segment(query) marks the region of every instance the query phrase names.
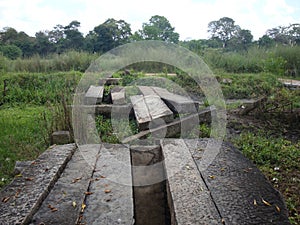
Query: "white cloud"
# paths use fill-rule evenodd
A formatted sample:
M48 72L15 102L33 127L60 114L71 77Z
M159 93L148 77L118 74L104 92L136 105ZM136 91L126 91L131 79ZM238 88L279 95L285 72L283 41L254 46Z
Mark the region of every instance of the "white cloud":
M17 0L0 0L0 29L6 26L10 26L20 31L24 31L32 36L39 30L51 30L57 24L67 25L70 22L75 19L81 22L81 31L85 34L96 26L102 23L109 18L122 19L131 24L132 30L135 31L141 28L143 22L147 22L152 15L161 15L166 17L175 28L176 32L180 33L180 38L185 39L189 37L197 39L200 38L208 38L207 27L208 23L213 20L217 20L225 16L232 18L244 29L249 29L255 37L256 40L263 35L266 30L281 25L288 25L289 23L300 22L300 16L299 9L292 8L287 2L291 0L249 0L245 1L235 0L187 0L183 1L165 0L153 0L149 1L131 0L124 1L112 0L107 1L91 0L88 1L84 0L63 1L55 0L33 0L29 1Z

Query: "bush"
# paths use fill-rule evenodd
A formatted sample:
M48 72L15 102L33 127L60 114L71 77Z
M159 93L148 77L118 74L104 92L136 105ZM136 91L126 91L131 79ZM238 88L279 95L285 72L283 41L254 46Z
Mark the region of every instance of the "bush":
M22 50L18 47L14 45L5 45L3 46L2 46L0 50L3 54L3 56L7 57L8 58L13 60L18 58L22 56Z
M285 66L285 71L281 74L284 75L296 77L294 76L300 76L300 46L289 47L285 46L281 46L277 48L276 48L274 52L275 56L283 59L286 61Z

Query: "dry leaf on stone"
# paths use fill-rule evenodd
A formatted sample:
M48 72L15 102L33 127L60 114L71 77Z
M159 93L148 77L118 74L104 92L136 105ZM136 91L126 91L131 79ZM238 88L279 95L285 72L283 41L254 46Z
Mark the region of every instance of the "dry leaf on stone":
M77 205L75 201L73 201L72 204L72 205L75 209Z
M85 192L85 195L89 195L93 194L93 192Z
M14 197L17 198L18 198L21 191L21 189L18 189L17 192L16 192Z
M53 206L49 204L48 207L51 211L51 212L55 212L59 210Z
M270 203L266 201L262 198L262 201L265 205L270 206L272 205Z
M257 206L257 202L255 198L254 200L253 203L256 207Z
M111 193L111 190L107 189L105 189L104 192L107 193Z
M2 200L3 203L5 203L9 201L10 197L4 197Z
M84 211L86 207L87 206L83 203L82 202L81 208L81 212L85 212Z
M25 178L26 181L31 181L35 178L30 177Z
M81 177L76 178L71 182L74 183L75 183L81 180L82 179L82 175Z
M278 207L280 206L275 205L276 211L279 212L282 210Z
M215 176L211 175L209 175L210 180L211 179L215 179Z

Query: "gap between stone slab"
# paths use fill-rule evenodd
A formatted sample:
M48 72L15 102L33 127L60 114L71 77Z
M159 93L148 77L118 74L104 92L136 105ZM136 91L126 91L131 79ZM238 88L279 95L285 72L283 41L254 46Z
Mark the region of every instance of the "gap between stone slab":
M132 170L134 209L135 225L171 225L170 210L168 204L167 187L167 183L165 179L165 171L163 163L162 164L163 159L162 150L160 145L155 146L140 146L130 147L131 160ZM155 169L147 168L154 165L155 163L157 167ZM154 182L153 177L158 177L156 182Z

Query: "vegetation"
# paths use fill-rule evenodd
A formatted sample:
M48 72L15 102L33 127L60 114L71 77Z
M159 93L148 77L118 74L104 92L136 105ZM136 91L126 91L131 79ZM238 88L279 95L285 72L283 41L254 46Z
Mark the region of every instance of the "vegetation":
M269 29L258 41L254 41L251 31L243 29L227 16L208 24L210 38L206 40L179 41L179 35L164 16L154 15L137 32L132 33L130 24L123 20L108 19L103 23L97 26L85 36L79 31L80 23L75 20L67 25L57 25L50 31L40 31L32 38L24 32L19 32L10 27L3 28L0 35L0 187L6 185L13 177L13 170L16 160L32 160L50 145L50 134L55 130L68 130L72 131L70 109L68 105L72 103L72 99L77 83L92 61L96 60L100 55L113 48L126 43L142 40L159 40L180 45L189 49L200 56L214 72L220 84L225 98L229 99L258 98L266 97L266 101L248 116L253 120L258 118L268 124L258 129L247 129L237 138L233 140L236 146L264 172L278 189L283 193L289 209L292 224L300 224L300 205L298 193L299 187L299 138L299 124L289 117L297 119L300 102L299 91L286 90L278 80L279 77L300 79L300 24L294 24ZM123 77L121 85L126 86L126 94L138 94L139 90L134 85L134 81L139 80L147 84L162 86L172 90L172 81L196 96L204 97L197 84L186 74L173 66L155 62L143 62L128 66L125 71L116 73L113 77ZM118 125L128 131L121 137L113 131L113 120L99 115L96 119L96 126L102 141L112 143L119 143L122 138L138 132L135 120L119 121ZM202 123L199 127L201 137L210 136L210 126ZM155 79L143 76L145 72L161 73L162 79ZM285 135L296 129L296 141L292 141ZM240 105L230 106L229 113L232 114ZM175 77L167 77L166 73L177 73ZM163 78L169 79L169 83L162 82ZM108 94L111 87L104 90Z

